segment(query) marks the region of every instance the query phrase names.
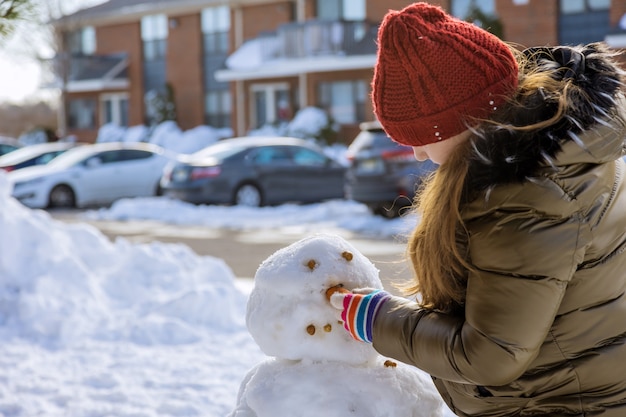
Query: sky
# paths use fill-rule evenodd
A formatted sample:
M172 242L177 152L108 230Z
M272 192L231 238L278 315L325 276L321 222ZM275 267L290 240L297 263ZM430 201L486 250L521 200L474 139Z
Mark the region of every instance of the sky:
M36 58L37 55L47 58L54 56L47 30L38 22L50 20L47 16L59 18L59 14L69 14L81 8L89 7L103 2L106 0L31 0L35 7L35 17L16 22L15 31L6 38L0 40L0 102L6 102L19 103L30 100L47 99L55 95L51 90L44 90L40 87L45 81L42 66Z
M375 267L349 243L335 233L339 228L370 225L374 231L382 220L364 212L358 204L327 203L303 207L287 206L253 209L234 208L216 213L219 208L176 204L163 198L121 200L110 208L86 212L85 216L144 218L147 212L154 218L190 223L212 218L211 226L244 228L311 227L307 237L276 252L260 265L254 280L237 279L223 259L199 256L183 244L131 243L121 237L112 242L88 223L61 223L44 211L27 209L10 196L11 187L5 174L0 174L0 340L0 414L4 417L94 417L98 416L135 417L172 416L235 417L282 417L345 416L349 412L356 417L448 417L453 415L442 403L427 375L402 363L388 364L368 345L352 340L335 319L339 313L322 299L319 289L329 284L329 277L344 276L346 286L381 286ZM312 258L321 266L312 272L301 267ZM338 254L348 251L353 255L349 268ZM308 330L310 323L317 328L312 336ZM409 226L398 219L389 224ZM272 335L278 327L286 330ZM254 216L254 223L243 220ZM345 212L343 219L334 215Z

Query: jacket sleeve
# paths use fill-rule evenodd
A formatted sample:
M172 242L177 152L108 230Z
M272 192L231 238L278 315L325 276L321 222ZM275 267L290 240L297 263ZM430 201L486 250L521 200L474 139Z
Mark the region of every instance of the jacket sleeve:
M383 305L374 323L373 346L380 354L414 365L436 377L455 382L483 385L504 385L518 378L536 357L550 330L556 316L568 282L575 271L580 255L578 246L582 223L576 215L565 218L539 215L532 208L502 213L492 213L470 227L470 258L475 269L468 277L464 317L419 309L415 303L399 297L393 297Z

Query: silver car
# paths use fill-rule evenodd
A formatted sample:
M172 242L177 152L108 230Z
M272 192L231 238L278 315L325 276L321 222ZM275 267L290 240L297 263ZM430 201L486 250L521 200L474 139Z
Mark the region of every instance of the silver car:
M33 208L74 207L84 207L94 205L108 205L120 198L143 197L160 195L159 183L164 167L168 162L176 158L178 155L156 145L147 143L116 143L112 142L78 146L68 150L45 165L32 166L7 173L9 181L13 183L13 196L27 206Z

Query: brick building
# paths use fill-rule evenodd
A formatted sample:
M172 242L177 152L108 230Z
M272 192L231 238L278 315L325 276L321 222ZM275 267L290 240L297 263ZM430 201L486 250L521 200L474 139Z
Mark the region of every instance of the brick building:
M397 0L111 0L97 6L81 10L56 21L55 27L62 42L57 60L66 132L86 141L94 141L100 126L110 122L125 126L151 123L155 116L153 103L155 98L175 103L178 125L184 130L205 124L216 127L231 127L236 136L265 124L289 120L298 109L309 106L324 107L341 127L340 138L351 139L360 122L374 119L368 95L376 53L375 38L378 24L388 9L401 9L412 2ZM476 23L481 24L472 12L478 11L502 26L500 36L507 41L524 46L547 44L572 44L604 40L615 48L626 48L626 0L441 0L432 2L462 18L473 16Z

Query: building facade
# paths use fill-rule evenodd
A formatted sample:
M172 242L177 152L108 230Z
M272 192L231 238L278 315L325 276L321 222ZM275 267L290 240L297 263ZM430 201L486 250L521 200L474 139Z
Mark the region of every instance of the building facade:
M129 126L158 122L169 111L183 131L201 125L232 128L234 135L244 135L251 129L290 120L299 109L310 106L322 107L340 127L338 138L348 143L354 136L360 122L374 119L369 98L371 81L376 55L376 36L378 25L388 9L402 9L412 1L389 0L110 0L100 5L82 10L54 22L60 43L55 64L62 96L61 117L63 134L72 134L84 141L95 141L99 127L107 123ZM616 48L626 48L626 2L619 0L442 0L429 2L498 33L505 40L521 46L569 44L603 41Z

